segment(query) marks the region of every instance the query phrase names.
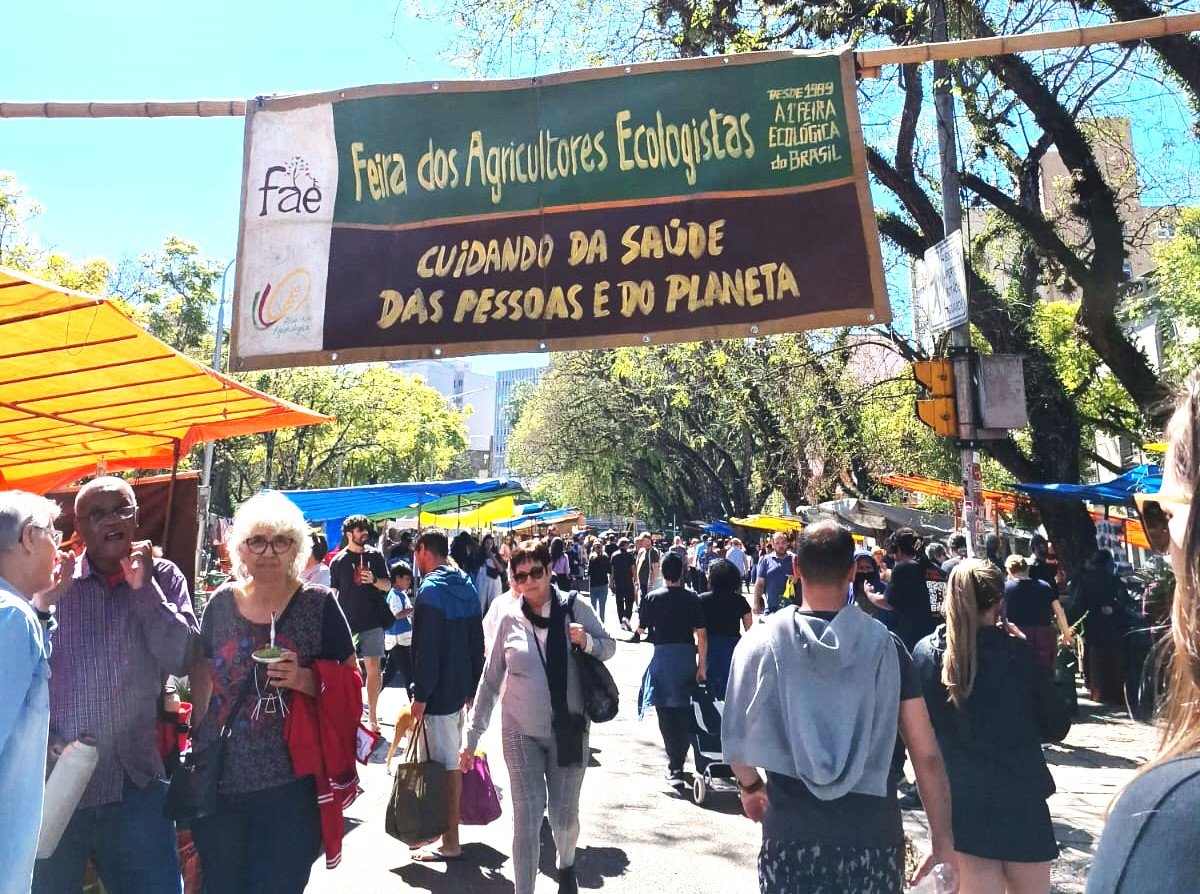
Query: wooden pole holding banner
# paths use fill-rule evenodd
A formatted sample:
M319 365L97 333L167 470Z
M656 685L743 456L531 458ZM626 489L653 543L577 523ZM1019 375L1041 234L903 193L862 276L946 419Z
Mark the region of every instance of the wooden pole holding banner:
M944 42L927 43L858 51L855 55L860 77L877 78L884 65L940 61L1082 47L1099 43L1141 40L1200 31L1200 13L1185 13L1093 26L1056 29L1041 32ZM0 118L146 118L169 117L243 117L247 103L240 99L215 100L84 102L22 102L0 101Z

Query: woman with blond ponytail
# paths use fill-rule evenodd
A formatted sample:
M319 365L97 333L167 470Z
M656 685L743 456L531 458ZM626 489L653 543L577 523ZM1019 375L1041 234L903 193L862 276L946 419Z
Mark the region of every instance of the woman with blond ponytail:
M944 624L916 645L913 655L933 727L944 758L952 796L952 821L961 894L1049 894L1050 866L1058 851L1046 799L1056 790L1040 747L1043 742L1061 740L1069 729L1070 715L1017 629L1000 621L1005 582L1003 573L991 562L966 558L953 569L948 580Z
M1167 429L1169 444L1159 493L1138 496L1138 509L1153 549L1169 556L1177 579L1172 610L1171 648L1166 665L1167 692L1162 705L1162 739L1159 754L1128 786L1113 807L1098 847L1087 887L1088 894L1127 894L1146 891L1179 892L1200 890L1200 372L1193 373L1184 388Z

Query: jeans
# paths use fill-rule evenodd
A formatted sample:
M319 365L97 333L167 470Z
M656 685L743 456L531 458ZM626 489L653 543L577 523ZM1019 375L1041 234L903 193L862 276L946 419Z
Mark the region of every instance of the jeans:
M658 723L668 760L668 772L672 774L682 773L688 752L692 745L693 735L693 717L691 707L655 707Z
M78 894L82 890L85 861L90 858L108 894L181 894L182 890L175 826L164 814L167 783L163 780L153 780L143 789L125 777L122 800L109 804L78 809L68 824L58 847L52 857L36 861L32 890L33 894Z
M322 846L320 823L314 779L310 776L264 790L221 796L217 813L192 823L193 839L200 857L205 892L213 894L302 894L308 882L312 866L320 854Z
M548 812L551 829L557 851L557 864L560 869L574 865L577 841L580 832L579 800L586 762L566 767L558 767L554 740L531 737L512 731L503 731L503 754L510 778L514 819L513 861L515 894L533 894L540 860L540 833L543 815ZM584 733L584 755L588 755L588 735Z
M590 589L590 599L592 607L603 625L605 618L605 608L609 591L606 583L599 585L592 585Z

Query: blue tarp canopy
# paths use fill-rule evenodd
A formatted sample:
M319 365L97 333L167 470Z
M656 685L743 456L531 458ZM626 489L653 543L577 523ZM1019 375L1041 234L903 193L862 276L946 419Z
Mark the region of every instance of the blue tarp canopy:
M441 499L460 495L484 493L511 488L516 482L506 478L483 478L454 480L400 483L295 491L282 491L284 495L301 509L308 521L323 524L331 547L340 542L342 521L348 516L357 514L378 516L390 513L403 514L420 506Z
M734 532L732 526L726 521L722 519L717 519L703 528L706 532L715 536L726 537L732 536Z
M1162 479L1159 465L1144 464L1133 468L1115 479L1107 482L1086 485L1061 483L1041 484L1016 484L1011 486L1037 499L1052 499L1079 500L1102 505L1130 507L1134 505L1134 493L1156 493L1161 489Z
M578 508L566 508L527 513L508 520L494 523L494 527L504 529L514 529L537 525L547 525L579 516L580 512Z

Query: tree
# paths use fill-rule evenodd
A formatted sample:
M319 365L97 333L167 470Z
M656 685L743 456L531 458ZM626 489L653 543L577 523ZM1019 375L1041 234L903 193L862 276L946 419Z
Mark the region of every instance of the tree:
M238 376L247 385L336 418L331 423L282 430L217 443L214 471L214 507L224 512L262 488L290 489L360 485L396 481L437 479L461 469L468 445L465 414L451 407L441 395L416 378L384 366L295 368L249 373Z
M1184 211L1176 224L1174 237L1156 248L1154 254L1156 269L1153 278L1155 289L1149 296L1132 303L1131 312L1138 316L1157 309L1170 329L1165 348L1167 367L1181 379L1200 365L1200 209L1192 208Z
M216 291L224 269L224 263L204 258L196 244L173 234L167 237L157 252L144 254L135 260L127 260L118 266L109 283L108 294L123 301L134 317L149 331L175 349L211 363L213 340L209 318L216 308L218 298Z
M550 371L524 399L509 447L509 464L525 478L549 482L560 502L580 505L590 512L627 511L636 506L657 523L745 515L785 501L795 507L841 496L884 497L878 477L888 471L910 472L949 468L954 462L947 448L916 422L913 410L914 382L899 362L884 370L868 368L870 361L891 357L884 343L866 347L848 330L831 333L554 355Z
M0 171L0 266L24 272L35 278L54 283L67 288L94 294L104 294L112 269L111 264L102 257L76 261L59 252L48 251L40 246L30 227L31 222L41 213L42 207L28 196L26 189L13 173Z

